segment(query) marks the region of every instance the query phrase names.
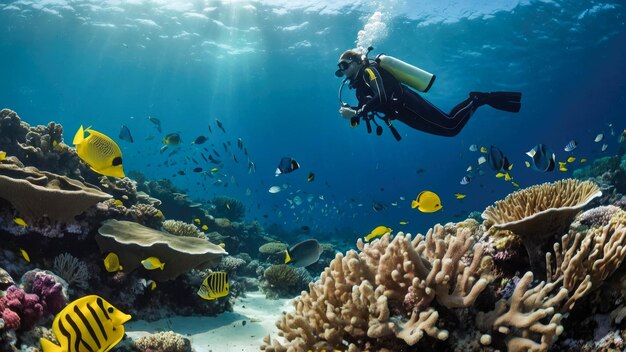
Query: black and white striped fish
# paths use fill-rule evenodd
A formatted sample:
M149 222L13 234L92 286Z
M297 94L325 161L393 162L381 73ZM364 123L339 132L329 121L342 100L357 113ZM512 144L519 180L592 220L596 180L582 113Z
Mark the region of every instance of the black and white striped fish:
M201 286L197 292L199 296L207 300L213 300L218 298L227 296L229 292L228 276L226 272L213 272L206 276Z
M577 146L577 142L575 140L571 140L571 141L567 143L567 144L564 148L564 149L566 152L570 152L574 150Z
M40 341L43 352L80 352L84 351L97 352L106 352L110 350L123 338L125 331L123 324L130 320L131 316L122 312L97 295L90 295L78 299L70 303L55 317L52 328L59 345L56 344L42 337Z

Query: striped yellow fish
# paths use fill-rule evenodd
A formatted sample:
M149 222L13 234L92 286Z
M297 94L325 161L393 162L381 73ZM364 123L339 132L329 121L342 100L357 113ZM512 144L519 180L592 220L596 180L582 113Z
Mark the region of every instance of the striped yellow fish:
M81 125L74 138L73 143L76 147L77 153L81 160L88 164L93 171L106 176L111 176L120 178L124 177L124 172L122 166L122 154L120 148L112 139L105 135L90 128L84 129ZM89 132L89 136L85 137L85 132Z
M206 276L201 286L197 292L198 295L204 299L209 300L213 300L218 298L227 296L229 292L229 288L228 277L226 272L214 272Z
M52 325L52 329L59 344L59 346L44 338L39 339L44 352L80 352L84 351L105 352L110 350L123 338L125 331L123 324L130 320L131 316L122 312L100 297L95 295L90 295L78 299L67 305L55 318Z

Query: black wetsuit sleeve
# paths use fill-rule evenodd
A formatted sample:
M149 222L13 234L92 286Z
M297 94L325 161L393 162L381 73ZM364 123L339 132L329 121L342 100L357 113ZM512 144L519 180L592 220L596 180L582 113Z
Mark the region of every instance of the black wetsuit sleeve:
M388 98L380 72L374 67L368 67L364 69L363 77L364 81L371 89L374 95L360 107L360 112L365 113L372 111L377 111L379 107L383 106L388 103Z

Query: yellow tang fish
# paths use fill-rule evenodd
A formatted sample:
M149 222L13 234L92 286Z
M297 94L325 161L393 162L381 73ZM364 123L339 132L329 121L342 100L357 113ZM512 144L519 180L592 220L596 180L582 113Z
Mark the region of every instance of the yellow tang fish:
M6 157L7 153L4 151L0 151L0 161L4 160Z
M108 272L112 272L121 271L123 270L123 267L120 265L119 258L116 253L110 252L104 259L103 261L105 268Z
M411 207L414 209L416 208L422 212L426 213L430 213L435 212L443 208L439 197L436 193L429 191L423 191L419 193L415 200L412 201Z
M152 256L141 261L141 264L148 270L152 270L159 269L159 267L162 271L164 268L165 263L163 263L157 258Z
M514 178L511 177L509 173L505 173L505 181L510 181Z
M122 312L100 297L95 295L89 295L70 302L55 318L52 325L52 329L59 345L55 344L51 341L44 338L39 339L43 352L80 352L84 351L107 352L120 342L125 333L123 324L130 320L131 316Z
M22 256L26 261L30 263L30 258L28 253L24 249L20 248L20 252Z
M208 226L206 225L202 225L202 227L201 227L203 231L204 231L208 230Z
M568 163L571 163L575 161L577 159L574 157L569 157L567 160Z
M455 193L454 194L455 198L458 199L463 199L467 196L465 194Z
M204 299L209 300L213 300L218 298L227 296L229 292L229 287L228 276L226 272L213 272L206 276L201 286L197 292L198 295Z
M117 206L121 207L123 206L123 202L120 200L116 199L115 201L114 199L114 204Z
M73 143L76 147L76 151L81 160L88 164L93 171L106 176L111 176L120 178L124 177L124 173L122 165L122 154L120 148L112 139L105 135L90 128L84 130L82 124L74 137ZM85 132L89 132L89 136L85 138Z
M200 224L201 220L199 218L195 218L193 221L195 222L193 223Z
M505 174L500 172L499 172L495 175L497 179L498 178L501 178L505 176Z
M225 243L221 242L223 243L220 243L217 245L223 248L225 248L226 244L225 246Z
M23 228L26 228L28 226L27 223L21 218L17 217L13 219L13 222L19 226Z
M385 226L379 226L372 230L370 234L366 235L364 238L365 241L369 241L374 238L376 237L380 237L386 234L387 233L391 233L392 229Z
M486 147L482 146L480 149L481 154L482 153L485 153L486 155L487 151Z

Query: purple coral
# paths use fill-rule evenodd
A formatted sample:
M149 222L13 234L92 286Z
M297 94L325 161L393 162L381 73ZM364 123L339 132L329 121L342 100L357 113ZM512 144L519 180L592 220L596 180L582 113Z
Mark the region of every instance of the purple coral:
M54 277L43 272L37 272L33 279L30 291L39 297L46 311L54 315L61 311L67 305L67 300L63 292L63 288L62 284L57 282Z
M44 308L40 301L39 296L35 294L29 294L12 284L7 290L4 296L0 300L0 310L2 310L2 315L12 319L13 326L17 325L16 329L29 330L35 326L44 313ZM14 313L19 317L19 321L15 325L15 317Z
M11 330L15 330L19 328L21 323L19 315L13 311L8 308L5 308L2 312L1 316L4 322L4 324L5 328Z
M592 227L602 226L608 224L609 220L615 215L621 212L621 208L611 205L606 206L602 206L590 209L580 214L577 219L580 224Z

